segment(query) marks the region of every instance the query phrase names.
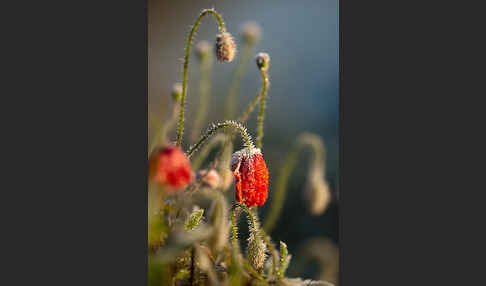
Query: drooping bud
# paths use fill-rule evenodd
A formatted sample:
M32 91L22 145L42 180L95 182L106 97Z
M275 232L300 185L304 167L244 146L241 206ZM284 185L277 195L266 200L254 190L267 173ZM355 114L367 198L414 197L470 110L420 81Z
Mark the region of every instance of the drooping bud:
M200 41L196 46L196 54L199 60L202 61L203 61L207 59L211 56L212 48L208 41L202 40L204 41Z
M164 186L167 191L176 191L185 188L192 182L193 178L190 162L179 146L169 145L154 151L150 157L148 163L148 177L149 181L153 180L154 182Z
M180 83L176 83L173 85L172 94L171 92L172 97L175 102L179 102L181 98L182 92L182 85Z
M321 215L327 208L331 200L331 194L329 188L329 186L326 182L323 177L323 173L321 168L316 168L310 172L307 188L305 193L305 197L308 208L311 214L315 216Z
M268 181L269 177L267 168L260 149L255 148L251 148L251 152L248 147L236 152L232 156L231 168L236 179L235 188L235 200L240 203L244 203L247 207L256 206L262 206L266 201L268 194Z
M217 188L220 184L221 180L219 175L216 170L212 169L208 172L207 170L203 170L199 171L198 175L202 178L202 183L206 186L212 188Z
M236 45L233 38L231 34L227 32L223 32L223 33L217 35L215 48L216 46L216 56L219 62L230 62L233 60L236 53Z
M261 27L257 23L253 21L248 21L250 22L246 22L242 25L241 32L244 41L249 44L254 44L260 40L261 36Z
M267 255L266 256L267 247L263 240L259 237L258 231L252 231L248 239L247 256L248 260L252 267L259 271L263 268Z
M269 66L270 58L270 56L266 53L258 53L256 57L256 63L259 69L262 70L267 70Z

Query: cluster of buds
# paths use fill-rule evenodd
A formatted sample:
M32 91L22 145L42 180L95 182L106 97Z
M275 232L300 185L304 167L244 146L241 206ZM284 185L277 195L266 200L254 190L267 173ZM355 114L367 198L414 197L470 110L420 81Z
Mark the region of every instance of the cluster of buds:
M250 207L255 206L262 206L266 201L268 194L268 181L269 177L267 168L260 149L248 147L236 152L232 156L231 169L236 179L235 188L235 200Z
M219 62L230 62L234 59L236 52L236 45L233 38L231 34L227 32L223 32L219 34L218 33L216 40L215 51L216 49L216 56Z
M155 150L151 155L148 162L148 177L149 181L153 181L158 184L164 186L167 191L176 191L186 187L193 181L193 175L189 161L185 154L181 149L182 148L173 145L169 145Z

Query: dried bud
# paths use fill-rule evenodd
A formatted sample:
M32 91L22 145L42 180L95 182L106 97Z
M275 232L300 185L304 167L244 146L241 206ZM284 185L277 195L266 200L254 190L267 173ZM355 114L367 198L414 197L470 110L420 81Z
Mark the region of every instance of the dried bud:
M168 191L175 191L187 187L193 178L190 162L180 147L171 145L155 150L149 158L148 167L149 174L148 175L149 180L153 180L155 182L164 186Z
M256 57L256 63L259 69L262 70L267 70L269 66L270 58L268 54L266 53L258 53Z
M250 148L245 148L236 152L232 156L231 168L236 179L235 188L235 200L248 206L262 206L266 201L268 194L268 181L269 177L267 168L260 149L252 148L250 153Z
M219 185L221 180L219 174L213 169L212 169L208 171L207 170L203 170L199 171L199 175L202 179L202 183L206 186L212 188L217 188Z
M310 175L307 187L306 194L305 192L306 197L305 198L307 202L308 208L311 214L317 216L322 214L327 208L331 200L331 195L328 184L325 181L322 175L322 169L318 168L312 171Z
M196 46L196 54L199 59L199 60L203 61L207 59L211 56L211 52L212 48L208 41L202 40L204 41L200 41Z
M233 60L236 53L236 45L233 38L231 34L227 32L223 32L223 33L217 35L216 42L216 56L219 62L230 62Z
M241 31L243 38L244 41L249 44L254 44L260 40L261 36L261 27L256 22L250 21L245 23L242 26Z
M172 93L172 97L174 101L179 102L182 94L182 85L179 83L175 83L173 86Z

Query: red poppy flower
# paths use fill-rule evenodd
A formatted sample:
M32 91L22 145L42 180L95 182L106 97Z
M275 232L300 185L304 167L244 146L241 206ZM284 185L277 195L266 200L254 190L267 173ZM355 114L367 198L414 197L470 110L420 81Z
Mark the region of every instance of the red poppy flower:
M166 186L168 190L178 190L187 187L192 181L193 177L190 163L184 152L182 151L180 147L171 145L155 150L149 160L149 180L151 180L162 185Z
M268 177L269 179L268 171L260 150L253 148L251 154L248 147L233 154L231 168L236 179L235 187L236 189L235 196L235 200L248 206L262 206L266 201L268 194Z

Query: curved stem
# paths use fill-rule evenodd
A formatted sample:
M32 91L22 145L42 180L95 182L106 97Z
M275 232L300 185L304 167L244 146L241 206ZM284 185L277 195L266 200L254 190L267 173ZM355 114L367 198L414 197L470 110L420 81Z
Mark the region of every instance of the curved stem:
M191 30L186 47L185 52L184 65L183 76L182 91L182 95L180 107L180 112L178 132L177 139L177 146L181 145L182 136L183 132L184 114L185 108L185 100L187 88L187 74L191 44L195 33L203 17L207 15L214 15L217 20L219 25L219 29L221 33L225 32L226 30L224 23L220 15L213 9L205 9L200 14Z
M241 135L246 147L248 147L251 151L254 147L251 137L247 132L246 128L238 122L229 120L224 122L215 124L212 125L200 139L195 145L191 146L189 150L186 154L189 159L195 151L212 135L218 130L222 128L231 127L237 130Z
M261 72L263 80L263 87L261 96L260 101L260 109L258 118L258 122L257 143L257 148L263 149L262 148L263 128L264 115L265 105L265 97L266 95L269 82L268 78L268 74L266 69L261 69Z
M288 154L277 180L274 195L272 199L271 207L268 215L267 215L262 228L268 233L272 231L280 215L286 195L287 189L287 183L291 173L293 170L297 162L297 156L302 147L306 145L310 146L314 152L313 161L312 163L314 168L320 166L325 173L324 163L325 159L325 150L321 138L315 135L307 133L304 133L299 136Z

